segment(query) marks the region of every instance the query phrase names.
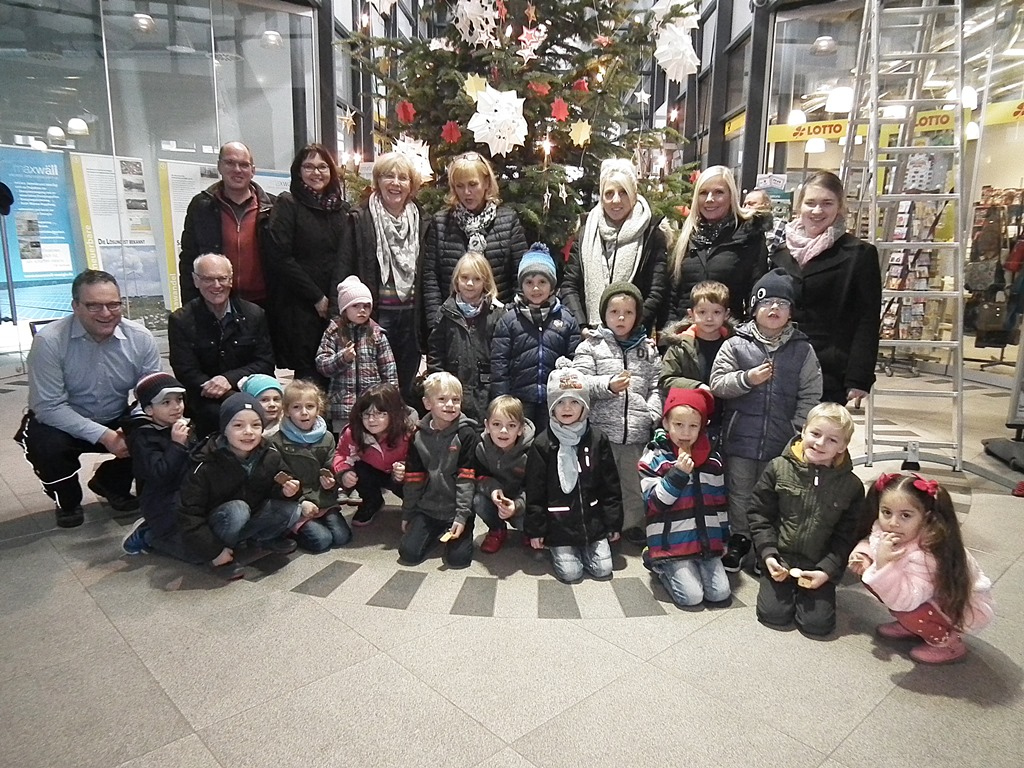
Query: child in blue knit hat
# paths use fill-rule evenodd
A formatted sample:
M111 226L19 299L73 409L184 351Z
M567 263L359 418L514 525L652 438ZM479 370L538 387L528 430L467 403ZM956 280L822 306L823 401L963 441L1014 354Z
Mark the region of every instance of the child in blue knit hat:
M264 412L266 425L264 429L264 437L269 438L278 432L283 414L282 400L283 396L283 386L277 378L266 374L258 373L244 378L239 383L239 390L255 397L259 402Z
M491 352L491 396L512 395L522 400L526 417L534 423L538 433L547 428L546 382L559 357L572 357L580 341L580 328L572 313L554 296L557 285L557 271L547 245L535 242L521 259L518 272L519 289L512 305L499 320L493 334Z

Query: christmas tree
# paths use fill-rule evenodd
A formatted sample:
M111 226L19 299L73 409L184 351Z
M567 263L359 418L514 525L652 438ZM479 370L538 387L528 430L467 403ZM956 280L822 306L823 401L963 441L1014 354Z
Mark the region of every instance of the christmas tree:
M421 169L441 183L423 187L419 200L429 212L441 209L447 188L444 170L456 155L475 150L490 160L499 177L503 200L517 211L530 237L561 249L575 230L579 215L595 206L600 161L610 157L630 157L639 169L640 189L656 213L678 221L691 196L691 169L679 167L672 151L682 140L674 128L648 129L650 101L640 74L654 55L672 79L681 80L698 66L689 35L696 26L696 12L690 0L661 0L649 11L637 11L635 4L614 0L459 0L424 4L424 18L450 20L441 37L411 40L359 34L350 39L353 55L373 75L378 118L374 134L379 151L397 150L418 155Z

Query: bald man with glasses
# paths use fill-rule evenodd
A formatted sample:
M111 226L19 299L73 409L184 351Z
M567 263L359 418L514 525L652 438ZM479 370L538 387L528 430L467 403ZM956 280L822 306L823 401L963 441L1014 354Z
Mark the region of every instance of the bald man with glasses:
M188 206L181 238L179 260L179 282L182 306L198 296L199 292L192 278L193 264L197 257L206 253L222 253L232 265L234 283L232 287L236 296L265 307L268 293L263 266L263 246L274 198L253 181L255 170L252 154L246 145L235 141L224 144L220 149L217 166L222 179L195 196Z
M56 524L66 528L81 525L84 519L82 504L83 493L78 476L82 453L112 453L114 458L100 464L87 486L117 512L129 511L138 508L138 499L130 493L133 480L132 465L120 423L128 410L128 395L145 374L161 371L161 360L154 338L144 326L122 317L122 300L116 279L105 271L87 270L77 275L72 284L72 315L47 324L35 336L27 359L29 394L29 407L15 436L48 496L56 502Z

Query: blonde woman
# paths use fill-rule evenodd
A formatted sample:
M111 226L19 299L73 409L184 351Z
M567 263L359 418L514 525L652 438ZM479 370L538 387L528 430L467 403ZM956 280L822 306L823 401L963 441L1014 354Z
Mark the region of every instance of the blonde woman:
M666 315L669 322L681 321L690 307L690 295L693 287L704 280L721 282L729 288L731 315L738 320L747 316L746 304L753 285L767 270L767 247L764 235L764 214L740 207L740 198L732 172L724 166L712 166L702 172L695 183L693 204L672 253L669 274L672 298Z
M434 216L423 259L423 301L426 324L431 329L438 323L440 306L449 294L452 276L457 262L468 251L476 251L484 254L491 267L499 301L504 305L512 301L517 285L517 271L521 256L527 249L525 233L517 215L510 207L501 204L497 181L490 163L477 152L467 152L457 157L448 168L449 193L447 197L448 207Z
M422 325L422 263L429 220L415 201L422 178L409 157L393 151L377 158L372 169L372 192L367 202L352 213L353 247L350 257L343 259L343 275L355 274L370 290L374 318L388 336L395 357L399 388L406 403L416 405L419 399L412 392L425 346L426 330Z

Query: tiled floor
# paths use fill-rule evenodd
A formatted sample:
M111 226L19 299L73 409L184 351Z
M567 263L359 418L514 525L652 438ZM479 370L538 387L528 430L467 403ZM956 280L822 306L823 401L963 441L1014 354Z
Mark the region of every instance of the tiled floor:
M616 552L614 579L568 587L555 582L543 555L525 553L513 539L498 555L482 555L465 571L447 571L436 558L414 569L397 565L398 514L387 510L349 546L326 555L255 560L245 581L225 586L204 573L155 556L121 557L119 542L133 518L113 518L99 502L88 505L86 525L70 531L54 529L50 507L13 441L0 443L0 763L13 768L115 766L189 768L287 768L293 766L481 766L492 768L661 765L856 768L863 766L1020 766L1024 729L1024 559L1024 501L977 477L926 465L925 471L947 482L964 520L965 538L995 585L998 621L971 641L968 661L945 669L919 667L908 658L906 644L876 642L871 631L887 612L849 577L839 591L840 628L825 642L760 627L752 613L757 584L747 575L737 577L731 609L682 611L674 607L627 544ZM980 455L982 437L1002 436L1008 394L979 386L968 391L966 459L1007 477L1014 473ZM880 413L880 431L903 439L938 437L942 403L909 398ZM12 435L27 393L22 377L0 378L0 434ZM935 375L905 380L898 375L878 385L940 387ZM857 470L864 478L899 467L892 462Z

